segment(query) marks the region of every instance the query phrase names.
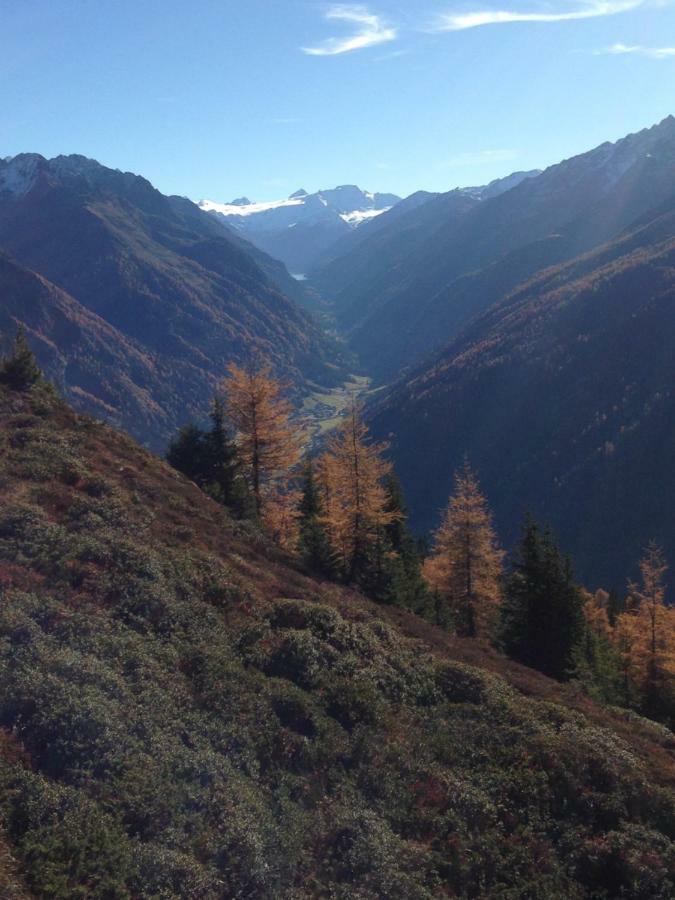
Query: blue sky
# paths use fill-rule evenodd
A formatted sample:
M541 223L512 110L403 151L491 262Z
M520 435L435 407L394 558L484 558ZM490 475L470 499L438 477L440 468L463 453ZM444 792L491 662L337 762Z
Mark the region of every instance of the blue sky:
M283 0L0 0L0 157L31 150L49 156L77 151L114 167L143 174L164 192L225 201L244 194L257 201L287 195L301 186L310 191L346 183L403 194L480 183L518 169L542 167L675 114L675 0L384 0L360 4Z

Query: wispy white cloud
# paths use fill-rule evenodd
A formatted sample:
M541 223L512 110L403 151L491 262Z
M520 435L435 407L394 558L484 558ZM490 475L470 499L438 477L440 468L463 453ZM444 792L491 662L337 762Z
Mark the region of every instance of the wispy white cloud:
M339 4L330 7L325 16L330 21L344 22L357 26L356 33L340 38L336 37L328 38L316 46L301 48L304 53L314 56L333 56L377 45L395 40L397 36L397 30L385 22L380 16L373 13L366 7L361 5Z
M606 48L596 51L596 55L603 55L607 54L614 55L627 55L632 54L655 59L675 59L675 47L664 47L656 48L639 45L626 45L621 43L617 43Z
M608 16L631 10L643 5L647 0L585 0L572 9L560 8L556 10L544 9L530 11L508 10L479 10L460 13L450 12L439 14L429 30L438 32L463 30L487 25L513 23L547 23L586 19Z
M502 148L498 149L488 149L477 151L473 151L457 154L444 160L438 164L438 168L446 169L461 166L470 166L485 163L489 163L513 160L517 155L516 151L512 149Z

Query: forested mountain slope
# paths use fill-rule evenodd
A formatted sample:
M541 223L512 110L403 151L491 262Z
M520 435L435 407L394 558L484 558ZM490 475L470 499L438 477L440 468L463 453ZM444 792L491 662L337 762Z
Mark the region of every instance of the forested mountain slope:
M80 156L60 157L49 161L37 155L27 154L0 162L0 247L24 267L47 279L91 313L89 328L97 321L107 323L106 341L118 334L116 353L124 356L128 345L143 356L146 373L129 387L133 394L145 393L145 410L140 416L123 419L117 411L110 416L130 428L135 435L157 447L163 446L168 435L189 416L202 413L216 381L229 361L259 356L269 359L279 371L299 385L310 379L332 384L339 376L336 346L278 285L301 291L280 264L235 238L188 200L165 197L141 177L108 169ZM100 382L116 381L118 374L103 357ZM99 412L111 399L93 390L92 410ZM49 340L48 323L33 316L32 327ZM27 320L34 301L23 292ZM71 388L69 368L62 370L66 388ZM0 301L14 302L3 285ZM12 334L2 334L5 347ZM115 407L123 400L117 397L111 405Z
M85 410L118 425L131 433L158 435L170 432L185 414L183 390L188 386L191 394L197 397L203 388L198 370L186 365L182 370L150 353L137 341L128 337L45 279L0 253L0 332L4 342L13 337L18 323L24 324L40 365L49 378L76 409Z
M371 423L378 436L391 435L393 457L407 490L413 521L420 530L432 527L451 487L452 472L468 453L495 508L502 536L511 543L520 515L527 509L552 524L586 582L622 588L643 545L652 537L664 544L666 555L675 559L675 536L672 513L675 497L672 462L675 452L675 198L614 241L588 255L545 271L518 289L473 324L436 358L376 401Z
M444 195L399 218L394 227L332 262L313 276L316 284L333 302L336 319L368 373L385 382L398 375L402 367L419 364L425 356L442 348L466 323L542 268L569 260L613 238L675 191L675 118L669 117L658 125L563 162L489 199L479 201L455 191Z
M455 221L464 213L475 208L480 202L495 197L538 173L534 172L518 172L482 187L456 189L440 195L418 190L389 210L332 246L311 272L311 281L332 304L336 320L344 329L351 329L359 318L370 314L370 302L380 289L380 282L390 278L393 285L400 279L408 278L407 259L414 260L436 230L444 224Z
M7 897L316 897L404 898L490 896L670 898L675 874L672 735L661 727L601 709L577 693L402 613L369 604L355 594L311 580L285 564L253 527L235 523L192 484L121 434L72 414L43 383L21 393L0 389L0 592L0 772L3 839L15 862L0 865L0 888ZM456 661L469 654L492 673Z

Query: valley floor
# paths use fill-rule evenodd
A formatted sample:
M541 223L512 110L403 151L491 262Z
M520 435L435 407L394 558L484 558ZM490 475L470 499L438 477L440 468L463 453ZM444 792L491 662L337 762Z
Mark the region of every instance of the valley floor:
M333 389L320 389L311 393L305 398L302 408L302 416L306 419L308 430L310 434L309 445L314 448L321 443L326 436L338 426L352 398L359 400L367 396L371 388L371 379L365 376L351 375L347 381L341 386Z

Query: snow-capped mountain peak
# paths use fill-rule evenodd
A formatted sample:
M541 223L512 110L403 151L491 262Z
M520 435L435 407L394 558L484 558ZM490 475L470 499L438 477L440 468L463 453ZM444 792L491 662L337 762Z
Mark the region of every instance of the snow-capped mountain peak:
M227 203L221 203L204 199L198 202L199 207L208 212L214 212L226 217L248 217L286 207L300 206L304 203L302 199L292 199L263 202L252 202L246 198L241 198ZM234 222L235 227L240 223Z
M266 201L251 201L246 196L226 203L205 199L199 201L198 205L206 211L219 213L226 217L249 217L284 209L295 208L296 218L293 222L284 220L283 225L298 224L304 219L312 216L321 208L333 212L347 223L354 226L387 210L401 199L395 195L366 192L353 185L343 185L333 189L319 191L311 195L303 189L299 189L285 199ZM237 227L242 223L236 222L229 223ZM271 220L269 214L266 219Z
M18 196L25 194L31 189L39 173L41 166L45 164L45 159L38 154L24 153L13 157L7 157L0 162L0 192L5 191Z
M345 234L386 211L400 201L397 195L367 192L354 185L342 185L335 188L310 194L301 188L285 199L266 201L251 201L245 197L225 203L205 199L198 202L200 208L218 217L228 226L237 230L253 243L285 262L292 271L306 271L316 256Z

